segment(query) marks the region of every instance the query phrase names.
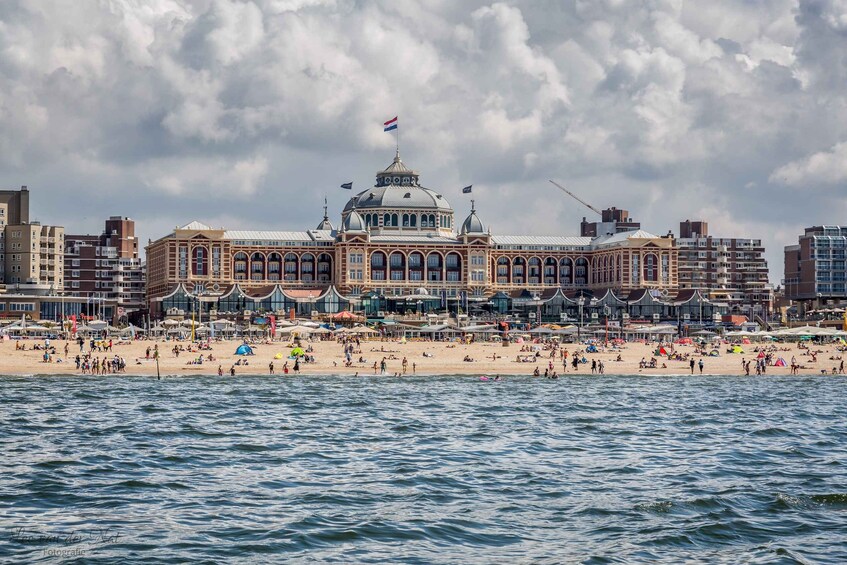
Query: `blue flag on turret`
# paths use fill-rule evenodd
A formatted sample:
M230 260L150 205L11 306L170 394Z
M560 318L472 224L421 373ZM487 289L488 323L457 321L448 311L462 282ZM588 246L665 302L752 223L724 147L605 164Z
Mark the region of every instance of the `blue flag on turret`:
M463 194L471 193L472 191L472 185L470 185L463 188L462 191Z
M339 186L344 189L351 190L353 186L353 183L351 182L347 183L345 183Z

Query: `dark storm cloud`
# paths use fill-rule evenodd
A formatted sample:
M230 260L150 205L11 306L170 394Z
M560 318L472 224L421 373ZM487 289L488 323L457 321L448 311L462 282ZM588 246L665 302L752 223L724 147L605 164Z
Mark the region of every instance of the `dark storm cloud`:
M393 156L393 138L381 131L380 122L399 113L404 160L421 171L424 185L443 191L460 215L469 207L459 188L473 183L479 212L496 233L575 233L579 219L590 213L549 186L545 179L557 178L598 206L626 206L649 230L662 234L685 218L706 218L718 235L761 236L768 246L773 280L781 278L781 249L807 224L844 222L843 184L847 177L846 95L847 2L840 0L765 1L597 0L488 2L307 0L115 0L97 3L10 0L0 4L0 178L6 187L30 185L36 216L75 231L97 231L108 214L130 215L138 221L142 238L157 237L194 218L225 227L306 228L320 221L323 196L328 196L334 222L348 194L336 187L350 179L363 188Z

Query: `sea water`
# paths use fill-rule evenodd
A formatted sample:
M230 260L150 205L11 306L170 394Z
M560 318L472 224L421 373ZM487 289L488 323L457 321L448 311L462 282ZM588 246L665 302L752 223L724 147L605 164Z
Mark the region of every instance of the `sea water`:
M847 563L847 379L840 377L656 377L604 375L548 379L524 377L482 383L477 377L196 376L165 378L114 376L0 377L0 562L150 563L261 562L537 563L584 562Z

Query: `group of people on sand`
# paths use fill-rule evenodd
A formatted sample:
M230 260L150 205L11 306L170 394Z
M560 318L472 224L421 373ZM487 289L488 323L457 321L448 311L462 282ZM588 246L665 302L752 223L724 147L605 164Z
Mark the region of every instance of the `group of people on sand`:
M82 356L78 354L75 358L75 362L77 370L81 370L82 374L102 375L109 374L122 373L126 372L126 362L121 356L115 355L110 359L106 357L99 358L91 354L83 354Z

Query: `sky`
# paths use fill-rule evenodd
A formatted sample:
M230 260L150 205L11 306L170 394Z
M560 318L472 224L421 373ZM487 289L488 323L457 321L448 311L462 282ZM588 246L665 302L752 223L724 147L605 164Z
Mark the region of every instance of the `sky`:
M474 0L85 0L5 0L0 3L0 188L30 187L32 219L65 226L67 233L98 233L109 215L132 216L143 244L195 219L231 229L312 229L320 222L325 196L335 225L349 193L338 186L348 181L363 191L394 156L394 136L381 130L383 121L398 115L403 162L421 172L421 183L446 195L461 222L471 206L461 187L471 184L479 216L498 234L575 235L582 217L594 214L546 182L553 178L598 208L623 207L650 232L663 235L686 219L708 220L712 236L762 238L775 284L783 277L782 251L809 225L847 224L847 55L847 0L532 0L494 3Z

